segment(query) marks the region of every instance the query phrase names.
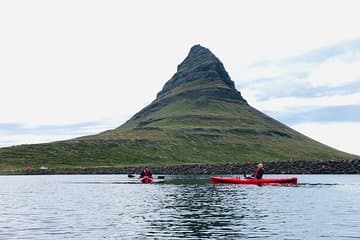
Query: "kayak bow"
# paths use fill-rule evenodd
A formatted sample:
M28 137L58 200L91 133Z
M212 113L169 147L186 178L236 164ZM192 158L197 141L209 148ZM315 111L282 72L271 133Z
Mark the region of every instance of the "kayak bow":
M211 180L213 184L223 183L232 184L248 184L261 185L286 184L297 185L297 179L296 177L288 178L273 178L253 179L248 179L233 177L222 177L210 176Z
M140 182L142 183L149 184L147 183L152 183L153 180L154 179L148 176L144 176L143 178L140 178Z

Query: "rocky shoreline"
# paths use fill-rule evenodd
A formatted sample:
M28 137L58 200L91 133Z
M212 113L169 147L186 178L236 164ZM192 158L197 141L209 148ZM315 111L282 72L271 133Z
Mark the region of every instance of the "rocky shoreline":
M360 174L360 159L355 159L353 160L342 160L320 161L295 161L287 162L283 161L277 162L264 162L266 174ZM224 174L233 174L240 175L252 173L256 167L256 163L230 163L226 164L218 164L214 165L208 164L181 165L173 166L149 166L154 174L171 175L184 175L203 174L207 175ZM136 174L141 171L142 167L91 167L87 168L77 168L49 169L35 169L19 171L0 170L0 175L28 175L63 174Z

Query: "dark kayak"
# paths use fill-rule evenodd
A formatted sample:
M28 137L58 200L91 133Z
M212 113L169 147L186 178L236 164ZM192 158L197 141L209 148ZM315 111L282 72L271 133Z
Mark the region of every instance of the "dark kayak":
M153 182L153 178L152 178L148 176L144 176L143 178L140 178L140 182L142 183L149 184L147 183L152 183Z
M246 184L265 185L270 185L285 184L297 185L297 179L296 177L288 178L272 178L254 179L250 179L231 177L221 177L211 176L211 180L213 184L223 183L234 184Z

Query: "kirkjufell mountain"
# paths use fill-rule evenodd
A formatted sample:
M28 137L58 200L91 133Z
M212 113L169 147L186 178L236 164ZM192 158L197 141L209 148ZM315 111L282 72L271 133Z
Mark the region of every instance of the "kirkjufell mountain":
M149 105L137 113L120 127L94 135L63 141L41 144L22 145L0 149L0 162L2 168L49 165L59 167L130 166L141 166L145 164L155 166L191 164L197 163L201 164L238 163L264 161L323 160L342 160L351 159L356 156L336 150L307 137L251 107L236 88L234 83L221 62L209 49L197 45L192 47L188 55L182 63L177 67L177 71L157 95L156 99Z

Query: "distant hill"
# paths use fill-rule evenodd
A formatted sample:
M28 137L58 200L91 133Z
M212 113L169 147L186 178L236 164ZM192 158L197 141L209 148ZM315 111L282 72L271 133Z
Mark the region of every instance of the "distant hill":
M236 89L233 82L219 59L206 48L198 45L192 47L188 55L183 62L179 65L175 74L164 86L152 103L140 111L124 124L116 129L103 132L97 135L87 136L65 141L42 144L23 145L0 149L0 168L22 168L26 166L76 167L117 166L136 166L149 165L158 166L200 163L212 164L268 161L323 160L352 159L356 156L336 150L307 137L251 107Z

